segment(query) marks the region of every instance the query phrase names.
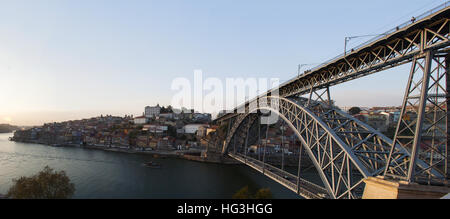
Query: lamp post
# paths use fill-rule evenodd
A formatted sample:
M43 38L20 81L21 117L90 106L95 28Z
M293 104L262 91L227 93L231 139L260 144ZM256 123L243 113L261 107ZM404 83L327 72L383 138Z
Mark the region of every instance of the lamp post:
M355 36L345 37L344 50L344 57L347 53L347 45L349 41L356 38L369 37L380 36L385 35L387 34L375 34L371 35L367 35Z

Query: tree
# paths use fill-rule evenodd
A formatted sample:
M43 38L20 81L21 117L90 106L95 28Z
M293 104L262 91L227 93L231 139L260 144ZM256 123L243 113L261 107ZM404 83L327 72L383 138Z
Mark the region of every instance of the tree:
M75 191L75 187L73 183L71 183L69 178L63 170L58 172L47 166L37 174L30 177L21 177L18 179L13 179L14 185L8 190L7 197L15 199L64 199L72 197Z
M352 115L359 114L362 110L358 107L353 107L349 109L349 113Z
M254 197L256 199L270 199L272 198L272 194L269 188L262 188L264 189L259 189L256 193Z
M249 188L250 187L246 186L244 187L234 194L232 198L235 199L270 199L272 198L272 194L269 188L267 188L259 189L253 196L252 194L249 190Z
M134 146L136 145L136 141L137 137L140 133L140 131L135 129L131 130L128 134L128 141L130 146Z
M169 136L176 138L177 136L177 131L176 127L170 125L169 127L168 125L168 130L167 132Z
M389 126L385 132L382 133L385 135L387 135L385 136L391 139L393 139L396 131L397 131L397 126Z
M251 195L249 191L249 190L248 186L246 186L244 187L234 194L232 198L235 199L250 199Z
M167 108L167 112L169 113L173 113L173 109L171 105L170 104Z

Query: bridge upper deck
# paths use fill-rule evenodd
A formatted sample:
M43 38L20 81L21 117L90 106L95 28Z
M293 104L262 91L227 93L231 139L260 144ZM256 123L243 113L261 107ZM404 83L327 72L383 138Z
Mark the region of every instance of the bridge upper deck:
M422 54L426 51L431 50L435 51L439 49L447 47L450 43L449 39L450 27L450 3L448 2L430 11L390 30L369 41L349 50L342 54L318 66L313 69L282 84L278 87L268 91L258 97L270 96L276 90L280 96L287 97L306 94L312 91L335 85L371 74L406 63L411 61L414 56ZM229 119L235 115L229 113L215 119L215 121L219 121ZM248 103L256 100L257 98L254 99L236 108L244 108Z
M406 62L410 62L414 56L429 50L434 50L445 47L449 45L449 37L450 25L448 21L450 17L450 5L447 3L419 17L422 19L415 18L410 21L382 34L371 40L350 50L345 53L318 66L306 73L290 80L283 84L279 88L280 96L286 97L298 94L308 93L312 88L317 89L341 83L402 64Z

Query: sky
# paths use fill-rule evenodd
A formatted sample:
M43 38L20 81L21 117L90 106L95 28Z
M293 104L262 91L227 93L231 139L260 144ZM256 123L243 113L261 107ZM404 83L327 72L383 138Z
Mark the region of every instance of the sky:
M343 52L345 37L382 33L433 7L445 2L441 0L350 0L334 1L262 0L42 0L0 0L0 123L9 123L19 125L41 125L46 122L71 120L109 114L120 116L142 114L145 106L158 104L167 106L178 91L171 88L174 79L182 77L193 81L195 70L202 70L204 78L217 78L224 81L228 78L278 78L283 82L296 76L298 64L321 63ZM409 71L409 64L330 88L331 96L339 106L400 106ZM349 42L351 47L369 39L359 38Z

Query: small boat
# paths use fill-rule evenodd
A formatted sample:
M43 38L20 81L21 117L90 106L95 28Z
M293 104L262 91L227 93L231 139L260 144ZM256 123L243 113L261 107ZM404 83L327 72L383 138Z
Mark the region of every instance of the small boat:
M144 163L145 166L153 168L161 168L161 165L152 161Z

